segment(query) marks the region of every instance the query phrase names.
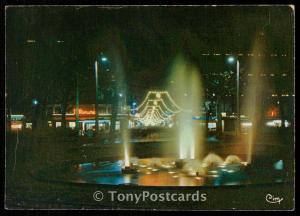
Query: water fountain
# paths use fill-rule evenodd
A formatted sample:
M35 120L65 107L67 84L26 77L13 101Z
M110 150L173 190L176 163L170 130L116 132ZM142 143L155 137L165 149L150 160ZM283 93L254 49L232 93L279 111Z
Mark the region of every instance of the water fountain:
M129 146L130 139L129 135L128 124L128 119L122 121L121 126L122 141L124 150L124 163L122 166L122 173L126 174L127 173L135 173L136 171L137 170L133 168L133 164L131 162L130 164Z
M205 128L201 126L193 121L193 116L201 114L200 110L202 102L202 85L199 71L192 65L187 63L182 56L178 56L175 60L171 69L171 74L169 78L168 85L168 89L170 93L174 98L177 104L182 108L181 112L177 116L176 129L176 133L178 136L177 143L179 151L179 159L175 163L178 168L182 167L190 160L202 159L203 155L203 142L205 135Z
M265 93L268 88L268 83L265 78L266 72L266 67L264 67L264 63L265 53L264 54L265 47L265 43L262 37L257 33L253 46L252 51L253 56L249 62L249 69L248 74L251 74L251 76L248 76L248 83L243 103L242 104L242 109L247 117L248 116L252 123L252 125L248 132L247 144L248 146L246 154L247 158L246 160L248 164L252 163L252 158L254 147L254 143L257 143L257 139L258 137L262 121L261 120L263 112L264 114L262 103L263 98L263 94Z
M194 120L192 116L201 115L200 109L202 102L202 98L203 90L199 71L192 65L186 62L182 57L178 57L175 61L171 73L168 89L181 111L176 116L176 128L175 133L171 133L169 137L176 137L170 148L177 148L177 155L157 157L151 151L145 150L142 157L138 158L131 155L130 142L130 132L128 129L128 119L122 121L121 126L123 156L121 160L116 160L112 158L107 161L101 161L89 163L65 165L60 171L52 172L60 176L65 176L64 181L79 183L108 184L111 185L126 185L130 184L142 186L217 186L231 184L240 184L259 183L268 181L272 182L275 181L272 175L264 170L254 176L249 175L247 171L248 164L251 160L253 141L249 145L247 161L244 161L236 155L226 155L220 156L212 152L206 154L205 149L205 128L198 122ZM249 135L250 139L254 137L254 132ZM54 174L48 178L56 178ZM277 167L282 167L280 163ZM66 170L70 170L66 175ZM253 70L257 69L257 65ZM257 176L261 178L254 178Z

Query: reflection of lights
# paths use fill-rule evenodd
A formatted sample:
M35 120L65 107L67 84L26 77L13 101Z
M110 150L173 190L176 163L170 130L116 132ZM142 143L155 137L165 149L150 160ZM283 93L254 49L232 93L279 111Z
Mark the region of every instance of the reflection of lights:
M159 170L160 169L153 168L152 171L155 172Z
M163 166L161 167L167 168L171 168L171 165L168 165L164 164L160 166Z
M152 173L149 171L148 170L145 174L149 175L150 174Z
M215 174L219 172L216 170L212 170L208 172L212 173L216 173Z
M180 176L177 175L175 175L171 177L175 178L178 178Z
M170 171L167 173L172 174L177 173L174 171Z
M143 168L148 166L141 164L139 166Z

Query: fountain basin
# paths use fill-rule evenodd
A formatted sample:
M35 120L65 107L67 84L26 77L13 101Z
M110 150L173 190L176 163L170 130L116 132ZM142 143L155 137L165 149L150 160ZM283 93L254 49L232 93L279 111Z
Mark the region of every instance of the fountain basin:
M36 175L40 180L71 183L84 184L109 185L127 185L150 186L210 186L214 187L218 186L255 184L281 182L288 181L283 175L278 176L278 172L275 170L256 169L255 172L248 172L249 168L252 169L243 163L227 164L223 163L222 165L203 168L196 167L202 163L195 160L189 161L181 168L176 167L176 159L172 158L141 158L129 167L123 168L123 161L119 160L115 161L102 161L87 163L67 163L59 166L51 167L38 171Z

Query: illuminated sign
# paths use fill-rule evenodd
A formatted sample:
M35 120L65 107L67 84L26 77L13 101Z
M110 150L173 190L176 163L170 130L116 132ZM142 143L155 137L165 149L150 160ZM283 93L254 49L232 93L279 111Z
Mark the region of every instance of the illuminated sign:
M95 110L81 109L77 110L79 111L79 115L95 115ZM74 109L74 115L76 113L76 109Z

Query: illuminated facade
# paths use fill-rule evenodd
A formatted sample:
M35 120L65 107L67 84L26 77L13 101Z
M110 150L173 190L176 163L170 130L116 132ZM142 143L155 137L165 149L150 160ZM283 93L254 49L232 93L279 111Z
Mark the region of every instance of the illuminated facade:
M95 130L95 104L80 104L79 107L79 129L82 131L91 130ZM112 113L111 115L112 107L113 106L104 104L98 104L99 116L99 128L100 132L109 132L111 123ZM61 105L57 104L49 105L47 110L48 122L49 127L61 127L62 121L62 116ZM67 109L65 117L66 121L66 127L75 129L76 125L76 110L75 105L70 105ZM129 114L127 111L127 106L122 106L124 107L119 107L117 117L116 128L114 129L119 130L120 128L120 124L121 120L126 118L130 118Z

